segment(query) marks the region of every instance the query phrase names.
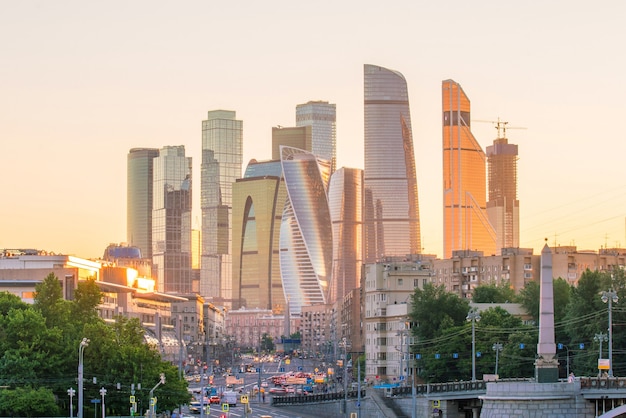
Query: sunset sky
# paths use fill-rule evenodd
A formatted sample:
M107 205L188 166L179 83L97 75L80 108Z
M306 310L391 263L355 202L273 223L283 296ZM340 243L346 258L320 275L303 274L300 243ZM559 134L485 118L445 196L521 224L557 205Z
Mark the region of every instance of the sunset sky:
M509 142L519 144L518 181L521 247L541 248L546 237L550 245L575 245L588 250L626 245L626 135L622 126L626 116L626 1L475 1L367 0L271 1L149 1L19 0L0 3L0 173L3 179L0 206L0 248L34 248L89 258L101 256L107 244L126 241L126 158L130 148L183 145L194 161L194 227L199 227L201 123L210 109L235 110L244 127L244 161L271 158L271 126L295 126L295 105L312 100L325 100L337 105L337 166L363 167L363 64L375 64L401 72L408 82L419 192L423 253L442 255L442 177L441 80L452 79L461 84L472 103L473 133L485 150L497 134L491 122L499 118L520 129L508 129Z

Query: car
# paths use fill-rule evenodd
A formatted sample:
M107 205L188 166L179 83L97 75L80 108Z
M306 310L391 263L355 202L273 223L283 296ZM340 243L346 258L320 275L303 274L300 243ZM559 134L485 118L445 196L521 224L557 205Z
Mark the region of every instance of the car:
M269 389L269 393L275 395L282 395L287 394L287 390L285 388L281 387L274 387Z
M269 386L269 385L267 381L264 381L261 383L261 387L266 388Z
M216 395L212 395L211 397L210 395L209 402L211 404L220 404L221 400L220 396Z

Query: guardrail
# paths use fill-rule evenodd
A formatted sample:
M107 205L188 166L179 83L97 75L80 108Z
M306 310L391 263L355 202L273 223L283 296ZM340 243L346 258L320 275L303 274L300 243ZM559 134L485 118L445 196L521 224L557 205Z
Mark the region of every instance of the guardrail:
M318 402L335 401L344 399L345 397L343 392L333 392L329 393L314 394L300 395L272 396L271 405L284 405L301 404ZM354 390L355 391L347 391L347 397L353 399L358 397L358 391ZM362 388L361 393L362 399L366 394L366 390Z
M602 389L626 389L626 378L622 377L581 377L577 379L580 379L581 389L585 390Z

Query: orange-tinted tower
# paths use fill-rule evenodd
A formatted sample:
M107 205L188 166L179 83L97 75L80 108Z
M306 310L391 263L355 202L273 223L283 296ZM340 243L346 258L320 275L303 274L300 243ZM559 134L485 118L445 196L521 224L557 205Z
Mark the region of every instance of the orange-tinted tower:
M459 84L452 80L444 80L442 84L443 136L443 191L444 213L444 258L451 258L453 251L462 250L483 251L485 255L496 254L496 234L486 215L486 155L470 131L470 102Z

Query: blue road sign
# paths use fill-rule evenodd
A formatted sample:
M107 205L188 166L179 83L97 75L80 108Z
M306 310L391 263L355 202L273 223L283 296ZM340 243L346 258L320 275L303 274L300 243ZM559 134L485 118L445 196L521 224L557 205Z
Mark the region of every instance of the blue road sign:
M285 368L284 367L280 367L279 370L279 372L283 373L284 371L285 373Z
M453 357L454 359L458 359L459 358L459 354L457 353L453 353Z

